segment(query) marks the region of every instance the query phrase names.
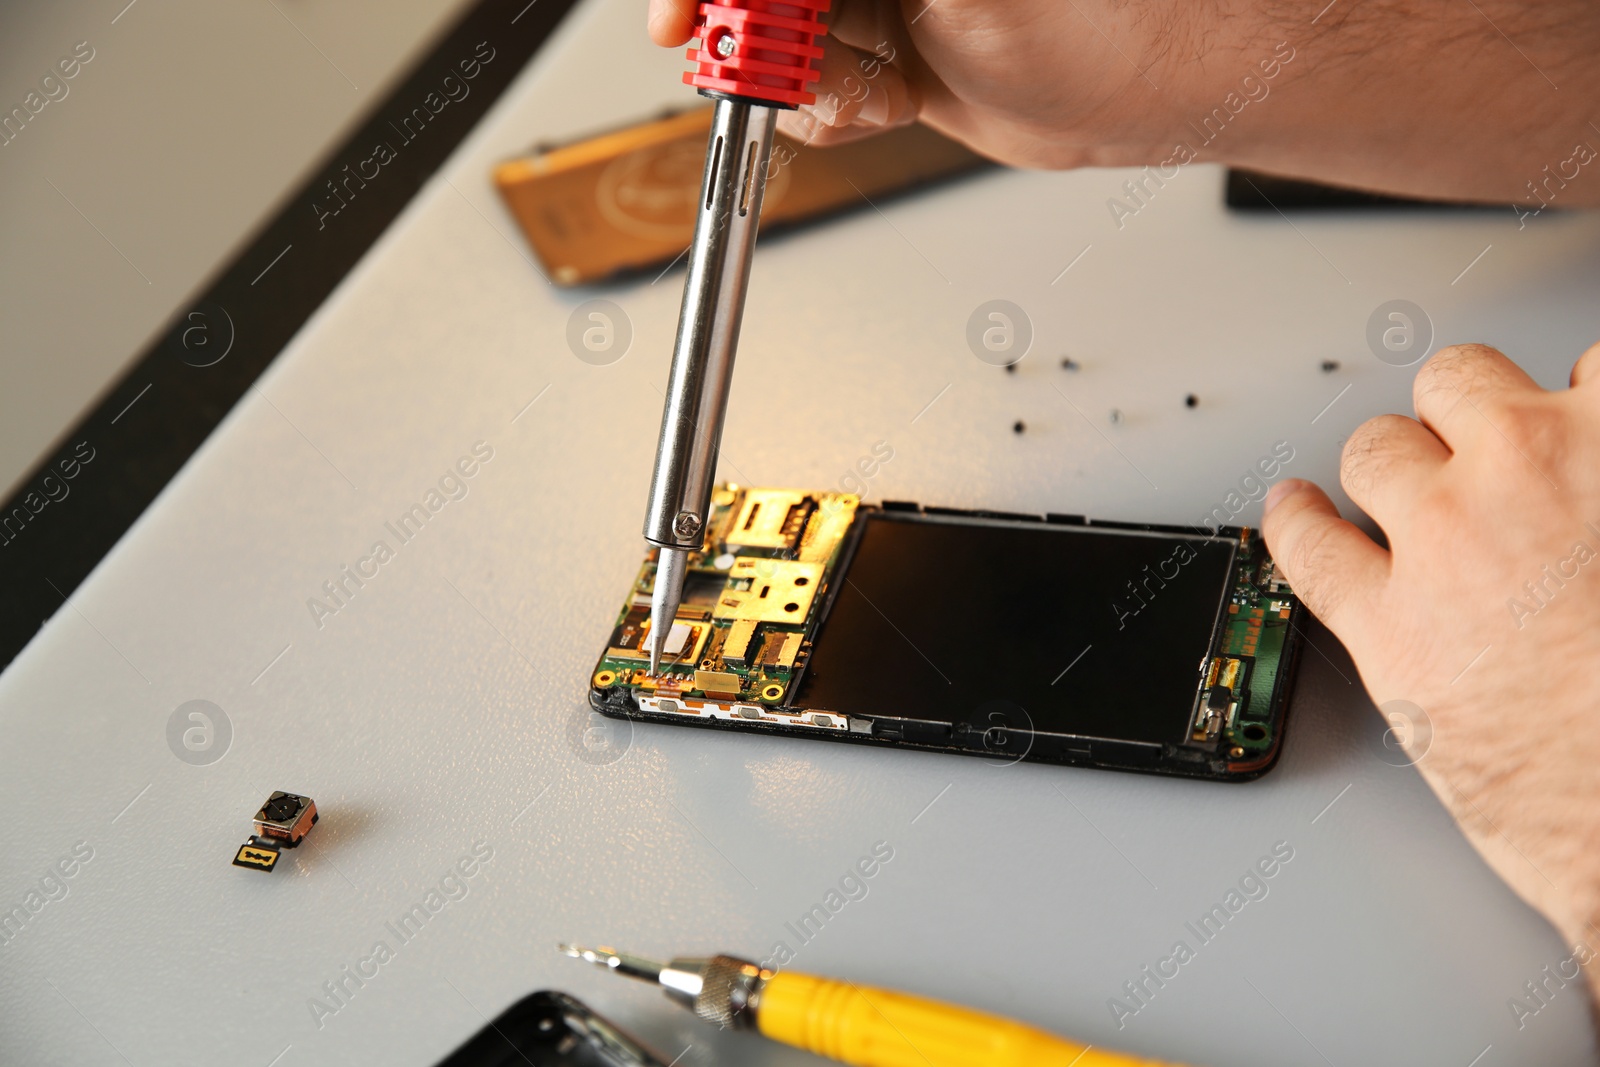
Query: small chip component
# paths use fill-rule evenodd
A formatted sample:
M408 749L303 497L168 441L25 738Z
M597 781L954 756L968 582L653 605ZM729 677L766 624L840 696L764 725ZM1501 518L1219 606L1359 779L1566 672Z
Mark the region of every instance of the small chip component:
M1216 740L1226 722L1232 703L1232 691L1223 685L1213 685L1206 692L1205 698L1195 723L1193 733L1194 740L1210 742Z
M711 697L730 699L737 697L744 682L740 675L730 672L722 672L701 669L695 671L694 686Z
M722 657L727 664L740 668L745 668L749 666L747 654L758 624L754 619L736 619L730 627L722 649Z
M233 865L264 871L274 870L282 848L296 848L319 818L315 804L310 798L282 791L274 791L254 816L254 834L237 850Z
M1277 569L1276 563L1268 561L1262 568L1262 574L1260 584L1262 590L1274 595L1286 594L1290 592L1290 588L1287 582L1282 578Z
M787 673L792 669L804 639L802 634L793 632L770 633L764 643L759 661L762 666L771 668L780 673Z
M1213 743L1231 723L1236 702L1236 691L1242 681L1243 663L1240 659L1231 657L1218 657L1212 659L1204 682L1201 687L1200 703L1192 726L1191 737L1194 742Z
M677 659L683 656L694 634L694 629L690 624L675 620L663 642L661 650L663 657ZM640 648L645 654L653 650L656 635L652 630L646 636Z
M773 549L791 551L797 548L812 514L817 510L818 502L813 494L788 490L758 489L745 491L740 508L734 515L725 542L728 550Z

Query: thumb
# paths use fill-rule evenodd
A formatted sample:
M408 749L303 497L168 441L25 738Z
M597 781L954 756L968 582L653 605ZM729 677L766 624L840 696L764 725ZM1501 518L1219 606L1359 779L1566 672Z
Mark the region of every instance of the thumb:
M1292 478L1274 486L1266 498L1262 532L1277 567L1301 601L1343 641L1357 627L1359 614L1374 601L1389 572L1390 555L1353 524L1341 518L1334 504L1316 484Z
M1600 343L1595 343L1579 358L1572 371L1570 377L1571 386L1576 387L1583 385L1600 377Z
M694 33L697 4L691 0L650 0L647 15L647 28L652 39L658 46L673 47L686 43Z

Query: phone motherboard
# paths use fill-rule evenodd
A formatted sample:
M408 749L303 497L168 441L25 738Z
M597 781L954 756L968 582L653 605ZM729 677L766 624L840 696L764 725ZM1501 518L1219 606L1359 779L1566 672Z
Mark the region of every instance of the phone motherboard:
M673 711L716 718L764 719L794 725L846 729L845 716L781 711L809 652L809 637L837 570L843 546L855 518L860 499L853 494L723 486L714 491L705 551L691 554L681 604L671 631L662 638L662 672L657 678L649 675L650 605L657 563L653 552L643 565L591 681L594 689L630 691L643 711Z

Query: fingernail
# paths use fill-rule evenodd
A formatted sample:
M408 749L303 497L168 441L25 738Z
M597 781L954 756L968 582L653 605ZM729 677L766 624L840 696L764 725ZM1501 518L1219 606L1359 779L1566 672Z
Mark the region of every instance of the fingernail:
M647 16L647 32L654 40L660 27L664 25L673 13L667 8L656 8L652 6Z
M1274 484L1265 498L1263 505L1263 516L1271 512L1283 498L1289 495L1299 486L1298 480L1291 479Z
M868 94L858 112L855 120L858 124L870 126L881 126L887 121L889 113L888 94L881 90L869 89Z

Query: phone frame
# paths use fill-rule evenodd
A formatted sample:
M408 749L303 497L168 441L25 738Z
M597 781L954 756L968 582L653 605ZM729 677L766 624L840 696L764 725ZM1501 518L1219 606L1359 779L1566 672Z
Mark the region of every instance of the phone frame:
M889 714L851 715L787 704L777 709L753 709L795 717L819 713L848 719L848 728L820 729L763 714L744 718L735 704L731 714L684 714L693 707L728 707L708 701L659 698L680 710L643 709L629 690L589 685L589 704L595 712L618 719L836 741L985 757L1003 762L1026 761L1235 782L1255 779L1273 768L1283 749L1289 702L1303 646L1307 610L1287 589L1281 595L1290 611L1266 720L1272 729L1270 749L1238 760L1193 744L1151 742L1055 732L1023 726L977 727ZM897 519L1034 527L1041 525L1091 527L1098 532L1168 535L1189 539L1232 539L1251 551L1234 553L1223 590L1236 589L1243 567L1259 567L1266 556L1264 545L1245 527L1225 526L1213 528L1092 520L1083 516L1054 513L1044 515L922 506L909 502L887 501L879 505L861 504L842 548L836 574L847 576L872 515L892 513ZM807 644L825 638L827 624L844 582L835 579L821 596L821 607L807 633ZM1211 633L1207 661L1222 654L1229 597L1225 594ZM798 667L789 693L800 694L809 662Z

